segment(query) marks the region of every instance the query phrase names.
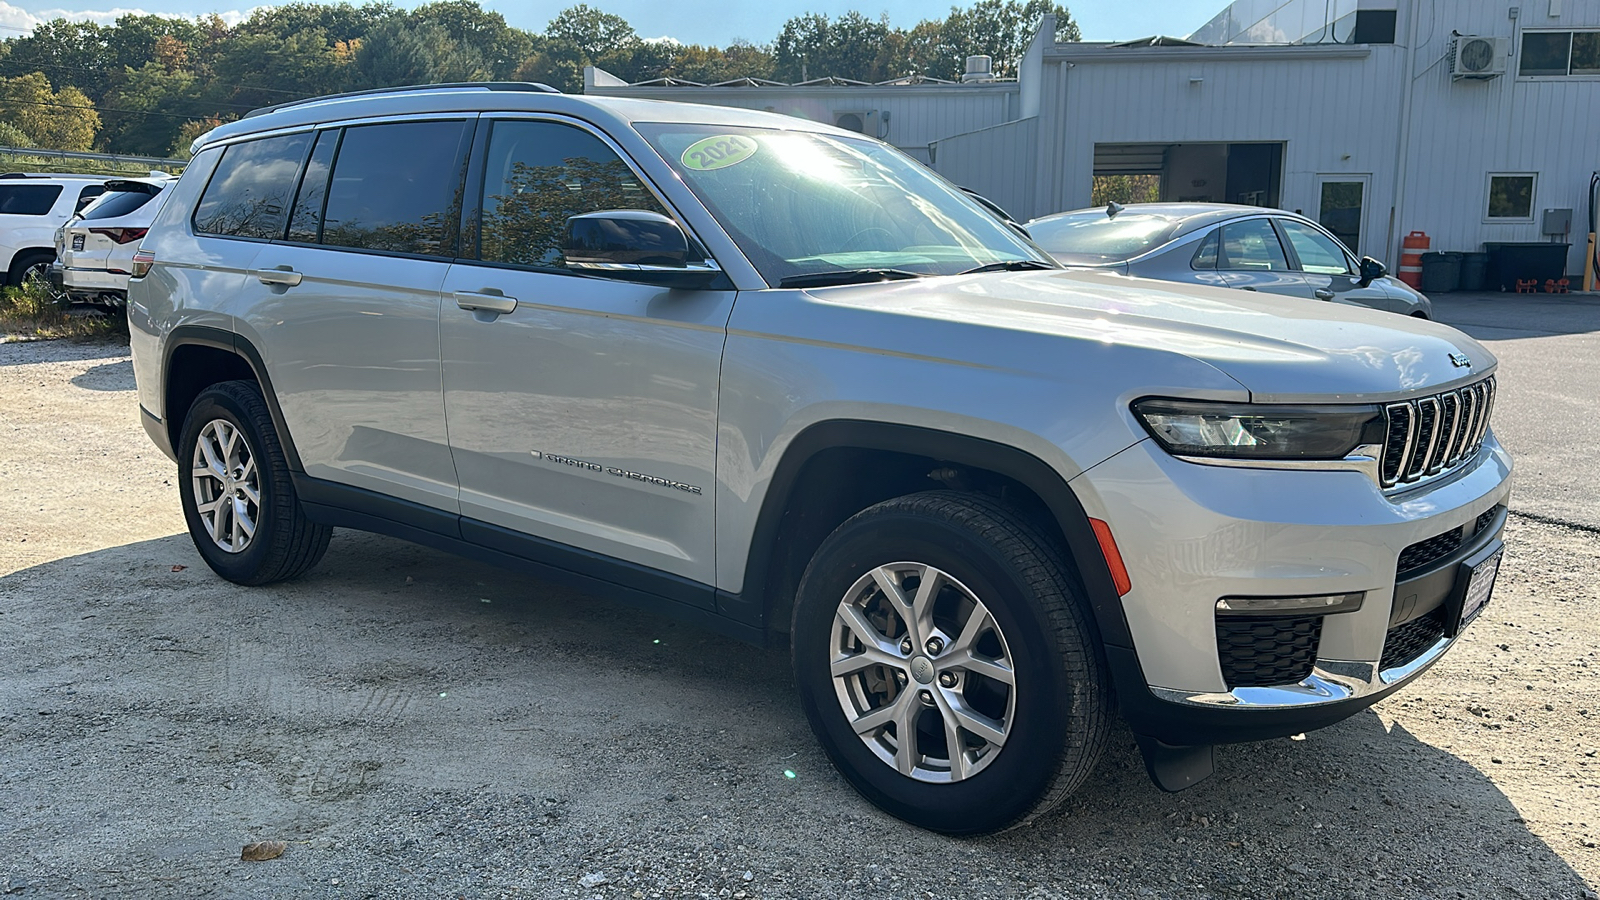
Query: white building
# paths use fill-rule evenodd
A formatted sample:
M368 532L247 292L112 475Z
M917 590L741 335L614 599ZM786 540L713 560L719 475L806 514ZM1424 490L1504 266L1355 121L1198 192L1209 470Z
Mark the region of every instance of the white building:
M1478 250L1489 241L1568 241L1568 272L1582 273L1591 177L1600 167L1600 2L1577 0L1238 0L1185 41L1166 39L1120 43L1055 43L1053 20L1043 22L1015 82L716 86L626 85L602 72L591 72L586 91L770 109L815 120L861 126L1024 218L1090 205L1095 176L1134 174L1160 176L1160 198L1247 202L1298 210L1319 219L1362 253L1396 264L1401 237L1414 230L1428 233L1434 250ZM1561 227L1561 210L1571 210L1570 226Z

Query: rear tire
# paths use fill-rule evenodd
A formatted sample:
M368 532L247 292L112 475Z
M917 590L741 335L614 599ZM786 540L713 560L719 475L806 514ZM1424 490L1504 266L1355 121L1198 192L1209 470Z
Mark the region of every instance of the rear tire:
M830 759L865 798L898 818L932 830L955 835L986 833L1024 824L1058 804L1089 776L1107 743L1110 705L1109 682L1067 560L1042 535L1009 509L982 496L938 490L891 499L851 517L822 543L801 581L792 624L794 670L806 714ZM915 737L909 749L902 741L902 730Z
M37 288L48 294L52 301L62 306L67 300L67 292L52 285L49 279L49 269L55 258L55 253L48 251L33 250L20 253L14 258L11 269L7 275L9 284L18 287Z
M223 578L243 585L260 585L298 577L320 561L329 543L332 528L309 521L303 514L271 416L257 384L246 380L217 383L201 392L189 409L179 443L181 503L194 545L210 567Z

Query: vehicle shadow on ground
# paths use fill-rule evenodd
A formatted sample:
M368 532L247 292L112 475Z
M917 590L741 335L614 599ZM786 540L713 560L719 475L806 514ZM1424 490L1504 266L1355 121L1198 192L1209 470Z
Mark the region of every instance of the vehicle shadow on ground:
M80 388L95 391L128 391L137 389L131 359L125 358L120 360L97 365L70 379L70 383Z
M918 830L879 813L850 790L815 745L798 706L784 652L754 648L647 613L387 538L339 531L325 561L297 582L248 590L220 581L181 534L49 562L0 579L0 790L13 794L10 856L0 873L43 889L133 895L157 886L176 893L262 895L325 884L330 872L353 891L478 894L488 886L566 888L587 872L605 868L623 897L636 886L673 896L749 888L754 896L926 896L1389 897L1580 896L1583 880L1528 827L1488 775L1367 712L1306 738L1221 748L1216 776L1177 796L1152 787L1126 730L1117 730L1101 767L1057 812L1007 834L958 841ZM241 842L268 837L290 840L295 850L269 867L237 862Z

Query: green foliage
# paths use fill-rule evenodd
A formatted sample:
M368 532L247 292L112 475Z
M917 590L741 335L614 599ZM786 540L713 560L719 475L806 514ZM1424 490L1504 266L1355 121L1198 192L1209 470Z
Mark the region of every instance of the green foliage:
M32 139L18 127L10 122L0 121L0 146L11 147L33 147Z
M828 76L875 81L915 74L957 79L966 55L988 53L999 75L1013 75L1042 14L1058 15L1058 40L1078 40L1078 26L1054 0L980 0L904 30L854 11L835 17L812 13L789 20L770 46L738 42L725 48L642 40L627 20L583 3L559 11L541 34L519 30L475 0L432 0L408 12L388 2L298 2L259 8L234 28L213 13L190 20L143 14L125 14L110 26L56 19L0 43L0 120L39 146L147 154L184 153L200 122L233 119L252 109L311 96L367 88L431 82L515 79L541 81L568 92L581 92L583 67L594 64L630 82L670 77L705 83L751 78L791 81Z
M1156 174L1138 174L1136 175L1098 175L1093 177L1090 206L1103 206L1113 202L1122 204L1159 202L1160 196L1161 176Z

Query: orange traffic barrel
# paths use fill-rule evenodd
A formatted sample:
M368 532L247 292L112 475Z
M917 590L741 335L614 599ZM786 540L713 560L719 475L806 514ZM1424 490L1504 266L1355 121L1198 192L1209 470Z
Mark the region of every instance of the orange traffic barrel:
M1431 241L1428 235L1421 231L1412 231L1403 238L1401 259L1398 274L1400 280L1415 289L1420 289L1422 274L1422 254L1429 249Z

